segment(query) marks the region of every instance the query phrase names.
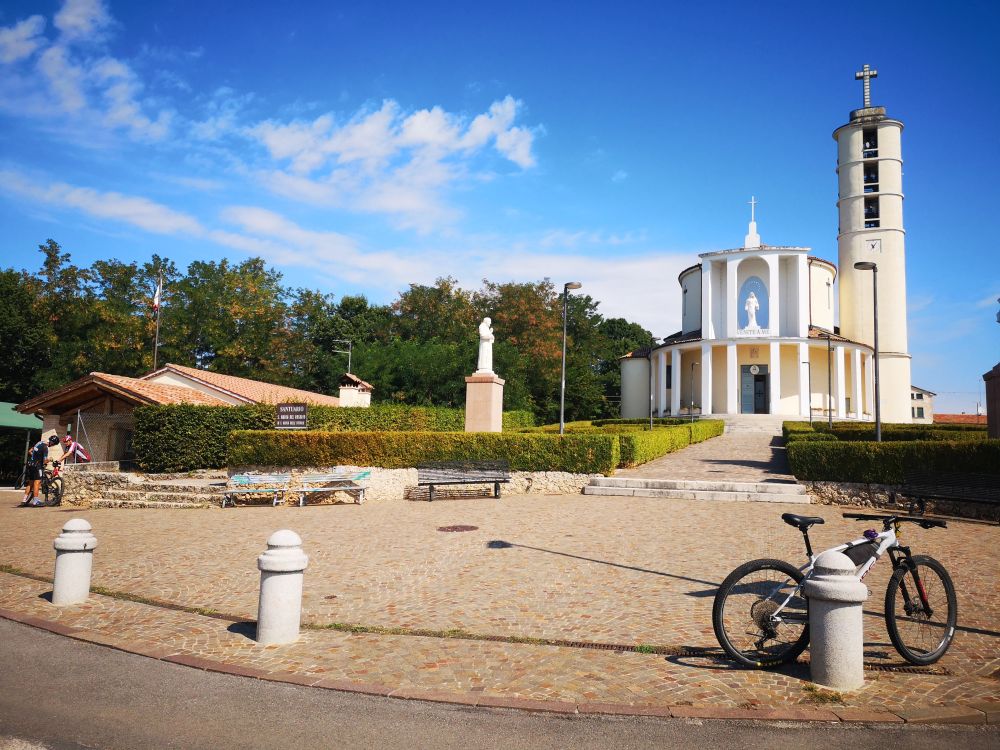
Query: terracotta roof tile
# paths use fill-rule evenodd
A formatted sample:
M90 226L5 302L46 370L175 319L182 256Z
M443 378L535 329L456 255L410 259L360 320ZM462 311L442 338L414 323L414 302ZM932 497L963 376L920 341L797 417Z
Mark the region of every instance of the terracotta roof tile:
M287 402L303 402L315 405L339 406L339 398L317 393L209 371L169 363L163 368L143 377L144 381L167 369L181 375L225 391L250 402L273 404Z
M965 414L943 414L935 413L933 416L933 423L938 424L954 424L987 425L987 415Z
M101 373L92 373L97 381L105 381L115 384L124 389L159 404L173 404L186 403L204 405L228 405L226 401L194 389L178 386L150 382L139 379Z

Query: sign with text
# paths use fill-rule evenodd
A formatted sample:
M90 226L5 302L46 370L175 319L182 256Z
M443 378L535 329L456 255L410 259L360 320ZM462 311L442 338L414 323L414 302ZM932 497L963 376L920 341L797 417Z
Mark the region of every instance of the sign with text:
M307 429L307 404L303 403L281 403L276 405L276 429Z

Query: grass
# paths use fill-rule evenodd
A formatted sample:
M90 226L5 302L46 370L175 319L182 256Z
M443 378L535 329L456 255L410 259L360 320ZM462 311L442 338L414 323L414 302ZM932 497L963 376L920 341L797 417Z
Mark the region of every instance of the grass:
M826 705L833 704L844 704L844 697L839 693L818 687L812 684L804 684L803 688L808 700L814 703Z

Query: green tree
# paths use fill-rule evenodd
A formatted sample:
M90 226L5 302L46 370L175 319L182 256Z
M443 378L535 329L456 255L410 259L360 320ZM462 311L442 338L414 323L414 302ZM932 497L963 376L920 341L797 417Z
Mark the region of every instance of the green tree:
M55 342L55 334L41 295L41 282L26 274L12 269L0 270L0 349L3 353L3 365L0 369L0 401L20 402L37 394L41 388L40 375L48 371L51 364L50 358Z

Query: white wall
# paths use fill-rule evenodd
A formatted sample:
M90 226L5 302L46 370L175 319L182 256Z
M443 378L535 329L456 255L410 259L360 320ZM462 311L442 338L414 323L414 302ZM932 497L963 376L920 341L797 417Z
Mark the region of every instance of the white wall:
M629 358L620 360L621 370L621 417L629 419L648 417L650 405L649 376L649 361L645 358Z

